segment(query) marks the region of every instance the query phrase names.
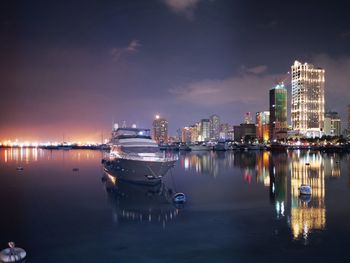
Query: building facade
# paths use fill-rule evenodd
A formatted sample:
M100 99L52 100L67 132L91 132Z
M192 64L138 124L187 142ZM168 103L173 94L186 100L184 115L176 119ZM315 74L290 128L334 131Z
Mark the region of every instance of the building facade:
M195 142L199 141L199 123L197 123L195 124L190 126L189 128L191 136L191 143L195 143Z
M238 126L234 126L234 140L239 142L244 141L251 141L255 139L256 137L256 125L254 124L249 124L243 123Z
M256 136L259 142L266 142L268 141L270 137L269 135L270 131L269 132L270 117L270 113L269 111L266 111L262 112L257 112L256 115Z
M158 143L168 143L168 122L166 119L162 118L161 118L157 115L155 120L153 121L152 130L152 138Z
M324 134L328 136L340 136L341 134L341 120L338 113L336 112L327 112L325 113L324 124Z
M269 133L270 140L283 140L287 138L288 127L287 116L287 90L282 82L270 90L270 106L269 127L270 130Z
M321 136L324 125L324 112L325 101L324 97L325 77L325 69L316 68L311 64L305 63L303 64L296 60L291 67L291 84L292 88L291 109L291 113L292 129L296 131L300 134L309 137Z
M220 129L220 118L219 116L214 114L215 115L210 116L210 138L213 139L217 140L219 139Z
M210 120L208 119L201 119L200 124L200 128L199 141L208 141L210 138Z
M181 142L184 143L188 144L191 143L191 131L190 127L183 127L181 133Z

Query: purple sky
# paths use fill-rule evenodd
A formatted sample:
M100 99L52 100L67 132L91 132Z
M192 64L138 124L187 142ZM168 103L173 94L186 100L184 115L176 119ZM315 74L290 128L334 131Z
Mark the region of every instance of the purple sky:
M346 7L339 4L333 6L315 1L297 1L290 7L279 1L158 0L150 1L35 1L10 1L0 10L0 72L1 92L0 139L41 140L77 140L99 140L102 131L107 138L113 121L150 127L155 114L159 114L169 120L170 130L173 135L177 128L191 124L214 113L219 115L224 122L237 125L242 121L244 113L268 110L268 92L278 79L284 76L295 60L312 63L326 69L326 108L340 113L344 121L346 117L346 107L350 102L350 22Z

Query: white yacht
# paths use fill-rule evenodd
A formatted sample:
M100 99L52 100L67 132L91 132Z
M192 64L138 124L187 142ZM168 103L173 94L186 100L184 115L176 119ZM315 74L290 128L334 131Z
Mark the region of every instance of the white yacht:
M153 184L160 183L163 176L165 176L169 169L173 167L178 159L177 155L169 155L168 157L166 152L161 152L157 143L150 138L150 129L122 128L118 128L113 133L111 141L111 150L108 158L102 160L105 170L110 174L117 177L119 179L145 184Z

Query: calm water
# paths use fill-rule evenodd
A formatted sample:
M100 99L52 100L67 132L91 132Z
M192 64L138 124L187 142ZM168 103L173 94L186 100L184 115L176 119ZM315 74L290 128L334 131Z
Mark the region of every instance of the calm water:
M175 168L159 187L143 187L120 183L104 175L100 164L102 153L98 151L77 150L63 151L54 151L35 149L1 149L0 154L0 195L1 205L0 228L0 248L5 248L10 239L28 251L28 262L294 262L307 259L312 262L349 262L348 251L350 243L350 155L322 154L315 152L294 152L274 154L268 152L182 153ZM175 208L168 197L176 190L186 193L188 201L184 207ZM301 183L310 183L314 191L311 198L299 199L298 188ZM15 169L20 165L24 167L23 172ZM80 168L76 173L71 169L76 167Z

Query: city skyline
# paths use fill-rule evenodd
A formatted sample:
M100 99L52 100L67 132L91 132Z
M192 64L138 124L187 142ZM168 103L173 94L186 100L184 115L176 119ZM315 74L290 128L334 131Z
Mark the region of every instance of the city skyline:
M326 74L325 93L326 102L325 111L337 111L342 119L342 127L347 127L347 106L350 102L350 96L347 92L350 74L350 56L348 48L350 41L350 25L345 6L333 6L331 12L326 4L303 3L303 9L297 4L287 9L278 1L263 3L256 1L183 1L182 5L170 0L134 3L119 1L112 3L97 3L89 1L71 3L65 2L46 4L40 1L18 3L7 3L0 12L0 31L4 37L0 43L0 71L2 91L0 126L0 140L17 138L23 140L62 140L63 136L69 140L89 139L99 140L102 132L106 138L110 134L113 122L127 121L130 125L134 123L139 127L150 128L154 115L158 114L168 119L170 134L174 134L178 128L189 125L214 113L220 116L222 123L240 124L245 112L260 112L268 109L268 91L290 68L294 60L304 61L325 69ZM316 24L308 23L310 12L321 18ZM289 96L291 91L290 83L285 81ZM274 5L274 10L265 8ZM298 20L294 19L298 12Z

